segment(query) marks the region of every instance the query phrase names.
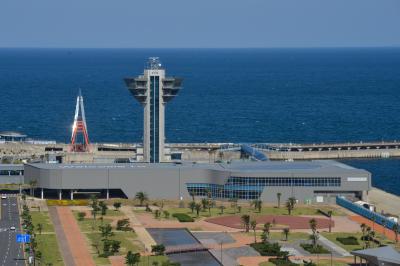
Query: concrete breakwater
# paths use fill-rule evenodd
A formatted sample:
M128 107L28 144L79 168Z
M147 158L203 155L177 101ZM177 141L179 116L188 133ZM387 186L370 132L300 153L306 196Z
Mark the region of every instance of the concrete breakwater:
M44 144L36 144L24 142L7 142L0 144L0 158L3 163L17 160L38 161L55 160L69 163L72 162L100 162L104 162L108 163L116 161L142 161L143 149L140 143L97 143L91 144L90 152L71 152L69 145L64 143ZM377 158L400 157L400 143L394 142L372 142L368 143L302 144L267 144L259 143L250 145L261 151L271 160L301 160L324 159L365 158ZM166 153L171 155L172 160L178 160L202 162L213 162L235 160L251 157L251 154L244 153L241 148L241 144L227 143L170 143L165 146Z

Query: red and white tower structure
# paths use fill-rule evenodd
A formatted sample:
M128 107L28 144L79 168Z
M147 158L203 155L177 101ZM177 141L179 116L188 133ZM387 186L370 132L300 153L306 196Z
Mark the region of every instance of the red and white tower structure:
M71 146L71 151L74 152L86 152L90 151L89 140L87 126L85 117L85 113L83 99L83 98L80 91L76 102L76 107L75 111L74 122L72 127ZM79 133L81 136L82 140L83 141L79 142L78 137Z

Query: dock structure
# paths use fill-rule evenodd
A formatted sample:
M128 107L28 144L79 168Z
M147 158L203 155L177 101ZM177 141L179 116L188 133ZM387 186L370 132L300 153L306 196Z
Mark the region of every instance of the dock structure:
M336 143L304 144L276 144L264 143L246 144L224 143L165 143L165 150L169 157L168 161L175 162L184 161L213 163L211 162L227 161L245 159L254 159L241 149L243 145L257 149L257 152L265 154L265 157L271 160L308 160L331 159L362 158L377 158L400 157L400 142L394 141L387 141L383 142ZM62 143L48 142L19 141L17 142L8 142L0 143L0 160L10 163L14 161L27 160L28 162L35 161L46 161L70 163L101 163L124 162L143 162L144 160L142 143L91 143L91 151L83 153L71 151L69 144Z
M377 158L400 157L400 142L394 141L381 141L381 142L337 143L327 143L305 144L255 144L253 145L268 155L270 159L277 160L299 160L322 159L333 159L356 158Z

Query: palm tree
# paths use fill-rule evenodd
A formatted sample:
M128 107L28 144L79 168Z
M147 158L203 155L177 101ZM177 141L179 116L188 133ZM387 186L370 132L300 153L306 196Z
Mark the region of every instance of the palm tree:
M30 195L33 196L34 190L37 184L37 180L33 179L29 181L30 191Z
M366 248L369 248L370 244L371 231L372 231L371 227L368 226L366 229L366 233L364 237L365 245Z
M289 199L286 203L286 205L285 205L288 211L288 213L290 216L293 208L290 202L289 203Z
M202 205L198 203L196 203L195 206L197 217L199 217L199 213L202 207Z
M261 200L257 200L256 203L256 207L259 213L261 212L262 208L262 201Z
M128 251L128 252L125 258L125 263L130 266L132 266L140 262L140 253L132 253L132 251Z
M313 243L314 249L317 245L318 236L317 227L317 222L314 218L309 221L309 224L312 231L312 235L310 237Z
M285 241L289 240L288 239L289 234L290 232L290 228L288 227L283 229L283 233L285 236Z
M297 199L295 197L291 197L288 199L292 206L292 208L293 210L297 202Z
M277 195L278 204L278 208L280 208L280 204L281 198L282 193L278 192Z
M271 224L272 223L268 222L264 224L263 231L265 234L267 238L268 238L270 234Z
M40 223L37 224L37 229L38 229L40 236L41 234L43 229L43 225Z
M362 232L362 236L361 239L364 243L364 248L366 245L366 239L367 225L364 223L363 222L360 226Z
M243 224L245 229L246 233L249 232L250 222L250 216L246 214L247 215L242 215L241 218Z
M192 191L192 193L190 193L191 198L192 196L192 201L195 201L195 195Z
M196 202L195 201L191 201L189 204L189 208L190 208L192 213L193 213L195 208L196 208Z
M256 228L257 224L256 220L252 220L250 223L250 225L254 233L254 243L258 242L256 240Z
M366 233L367 225L364 223L363 222L360 226L360 227L362 231L362 236L364 239L364 237Z
M113 205L116 211L120 208L121 208L122 204L121 202L114 202L114 204Z
M137 192L135 196L136 199L140 201L140 206L143 206L144 201L147 201L148 200L148 196L145 192L141 191L139 192Z
M204 198L201 200L202 207L204 211L208 208L209 203L208 199Z
M92 209L91 213L92 213L93 218L93 222L92 229L94 229L94 225L96 218L97 213L99 210L99 208L97 198L95 195L91 195L90 198L90 206Z
M288 210L289 215L291 215L292 209L293 211L296 204L296 200L297 202L296 198L292 197L288 198L288 199L286 203L286 207Z
M101 211L101 215L103 216L106 215L108 207L107 206L104 201L100 201L99 203L99 207Z
M399 224L397 223L395 223L392 228L393 231L395 235L395 242L398 243L398 238L399 228Z
M254 207L255 210L256 208L256 200L252 200L250 203L250 206Z

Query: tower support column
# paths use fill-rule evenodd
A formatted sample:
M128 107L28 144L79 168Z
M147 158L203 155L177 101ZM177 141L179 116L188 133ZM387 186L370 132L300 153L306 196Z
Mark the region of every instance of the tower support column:
M73 200L74 200L74 196L73 195L74 193L72 189L70 192L70 199Z
M109 197L109 189L107 189L106 192L106 198L108 201Z
M60 188L59 193L59 200L62 200L62 190Z
M44 190L45 189L41 188L41 198L43 201L44 197Z

